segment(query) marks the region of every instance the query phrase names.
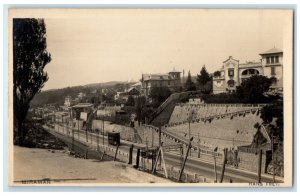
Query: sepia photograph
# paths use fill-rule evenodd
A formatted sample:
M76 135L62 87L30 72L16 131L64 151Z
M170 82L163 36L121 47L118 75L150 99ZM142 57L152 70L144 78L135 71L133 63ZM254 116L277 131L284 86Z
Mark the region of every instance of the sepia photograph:
M8 11L8 42L9 66L8 71L9 135L9 186L86 186L201 187L291 187L293 183L293 108L294 9L213 9L127 8L123 9L45 8L28 9L11 7Z

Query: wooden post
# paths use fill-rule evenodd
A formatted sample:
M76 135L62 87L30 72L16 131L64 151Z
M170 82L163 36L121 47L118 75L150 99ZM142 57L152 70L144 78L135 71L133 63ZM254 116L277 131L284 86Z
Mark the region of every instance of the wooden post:
M132 158L133 148L133 144L132 144L129 150L129 159L128 164L132 164Z
M59 120L57 123L58 131L59 133ZM56 120L56 117L55 118Z
M91 133L90 131L91 139L90 137L91 143L92 145L92 136L94 132L93 121L92 119L91 129Z
M273 129L272 132L272 136L271 134L272 139L271 137L271 143L272 157L272 162L273 170L272 168L273 172L273 181L275 184L275 167L274 152L274 140Z
M86 142L88 142L88 126L87 128L88 125L86 120Z
M161 148L161 159L163 162L163 166L165 174L165 177L168 178L168 175L166 166L165 162L164 155L162 147Z
M137 149L136 162L136 168L138 169L139 168L140 156L140 149Z
M161 146L161 141L162 143L161 138L161 127L159 127L159 146Z
M224 154L222 166L222 170L220 179L220 183L224 182L223 181L225 170L225 166L227 158L227 150L229 149L226 148L222 151L224 151Z
M99 151L99 146L100 134L100 130L99 129L95 129L98 131L97 140L97 151Z
M79 139L79 118L78 120L78 141Z
M262 150L259 151L258 164L258 183L261 183L261 172L262 158Z
M119 145L117 145L116 152L115 151L114 161L115 161L117 156Z
M198 158L200 158L200 144L199 131L198 134Z
M103 161L105 153L105 150L103 150L102 157L101 156L101 161Z
M151 128L152 132L152 140L151 138L152 142L152 148L154 145L154 130L155 129Z
M161 148L162 146L162 142L161 139L162 141L161 134L161 127L159 127L159 149L162 150ZM161 157L159 157L160 162L159 164L161 167Z
M189 141L188 147L185 157L183 164L181 168L178 180L178 182L180 182L182 174L183 174L184 169L185 165L189 152L191 148L191 143L193 139L193 137L191 137Z
M102 127L103 135L103 147L104 145L104 132L105 134L104 129L104 118L103 121Z
M88 149L86 149L85 154L85 159L89 158L88 157Z
M74 149L74 128L72 126L72 152Z
M216 160L215 151L213 156L214 160L214 167L215 181L213 182L217 182L217 175L216 164Z
M154 167L154 157L152 155L151 162L151 171L153 171Z
M63 115L62 117L62 121L63 133L64 135L64 126Z
M157 153L158 151L156 158L156 160L154 166L152 170L152 174L155 174L156 170L156 165L157 167L158 160L160 156L161 151L161 147L160 146L158 150Z

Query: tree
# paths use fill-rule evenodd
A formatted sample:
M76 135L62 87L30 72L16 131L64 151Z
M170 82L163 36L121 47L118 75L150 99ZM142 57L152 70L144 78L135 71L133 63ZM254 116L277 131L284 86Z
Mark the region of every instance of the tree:
M164 87L151 87L149 96L152 100L152 103L153 107L157 107L170 96L171 92L169 89L170 88Z
M192 80L191 75L189 70L188 74L185 86L187 91L195 91L196 90L196 86L194 82Z
M260 117L266 125L267 124L271 129L272 132L273 130L273 135L276 136L278 136L281 141L283 140L283 102L281 101L276 101L269 105L267 105L262 108ZM275 118L275 123L273 123L273 121Z
M145 106L146 102L146 98L144 96L140 96L136 98L135 105L135 109L138 122L140 122L145 119L142 118L144 117L143 110Z
M216 77L220 77L221 76L221 72L219 71L215 71L213 75Z
M197 80L200 85L204 85L208 82L211 81L211 78L205 67L206 66L203 66L200 72L200 75L197 74Z
M30 106L30 102L36 94L40 91L44 84L48 79L48 75L44 70L45 66L51 61L51 55L47 52L46 31L45 23L43 19L32 19L29 18L25 19L13 19L13 99L14 117L17 127L17 133L14 135L18 140L19 145L22 145L24 139L27 131L23 128L23 124Z
M237 96L242 100L247 103L263 103L268 101L268 99L269 98L265 97L264 93L268 91L271 84L272 84L272 80L264 76L258 75L254 75L249 78L243 81L240 86L237 87Z
M208 94L212 92L212 78L207 71L205 67L206 66L203 66L200 72L200 75L197 74L197 79L199 86L200 91L203 93ZM220 74L218 73L214 72L217 74Z
M128 106L134 106L135 105L135 101L133 97L133 96L130 95L130 97L129 95L127 101L125 105Z

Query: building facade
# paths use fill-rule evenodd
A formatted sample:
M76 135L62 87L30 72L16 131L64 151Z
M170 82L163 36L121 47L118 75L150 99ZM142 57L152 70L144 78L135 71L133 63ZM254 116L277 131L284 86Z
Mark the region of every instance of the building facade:
M240 85L243 81L250 77L254 75L262 75L273 79L273 82L270 88L273 91L277 91L282 92L283 88L283 82L282 78L283 72L283 52L275 47L267 51L259 54L261 57L260 61L257 62L249 61L245 63L240 63L239 60L234 59L231 55L229 58L223 62L223 65L219 72L213 76L213 94L228 92L232 92L236 91L236 87Z
M147 97L149 96L151 88L154 87L165 87L169 88L172 92L182 87L181 80L181 72L177 71L174 69L167 74L142 74L141 85L141 93Z

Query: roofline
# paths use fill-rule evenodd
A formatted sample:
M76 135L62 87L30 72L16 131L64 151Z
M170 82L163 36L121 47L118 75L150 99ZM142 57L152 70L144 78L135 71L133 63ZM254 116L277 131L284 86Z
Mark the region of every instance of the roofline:
M284 52L282 51L278 52L271 52L261 53L258 55L262 55L273 54L280 54Z
M232 58L229 58L226 60L222 62L224 63L231 59L235 61L239 62L239 60L237 60L231 57Z

